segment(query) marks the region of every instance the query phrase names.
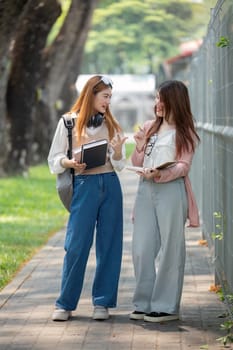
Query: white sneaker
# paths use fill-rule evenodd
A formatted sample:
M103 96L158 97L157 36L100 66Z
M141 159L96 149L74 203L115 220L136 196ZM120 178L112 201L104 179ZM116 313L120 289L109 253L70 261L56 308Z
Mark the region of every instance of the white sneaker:
M65 309L56 308L53 313L52 316L52 320L55 321L67 321L70 317L72 313L70 312L72 311L63 310Z
M164 322L168 321L177 320L179 319L179 315L177 314L170 314L162 312L152 312L150 313L145 315L144 317L144 321L151 322Z
M144 320L145 312L137 311L135 311L130 314L130 319L133 320Z
M105 320L109 318L109 315L108 308L107 308L103 306L97 305L94 307L93 316L92 318L95 320Z

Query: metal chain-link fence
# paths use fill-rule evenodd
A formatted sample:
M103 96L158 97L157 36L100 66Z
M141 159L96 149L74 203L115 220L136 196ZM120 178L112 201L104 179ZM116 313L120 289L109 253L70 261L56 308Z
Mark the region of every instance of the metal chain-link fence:
M193 161L191 178L201 215L203 233L212 250L215 264L216 283L220 282L225 287L233 293L233 166L233 4L232 0L220 0L212 11L207 35L201 48L192 61L190 83L189 88L193 113L197 122L198 131L201 141Z

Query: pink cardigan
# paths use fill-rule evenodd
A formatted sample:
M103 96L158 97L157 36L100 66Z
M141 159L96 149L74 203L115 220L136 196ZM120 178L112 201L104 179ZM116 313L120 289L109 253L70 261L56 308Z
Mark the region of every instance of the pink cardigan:
M200 226L198 210L194 194L192 190L191 183L188 174L191 166L193 155L192 151L186 151L176 160L177 164L174 166L160 171L161 177L155 177L154 180L157 183L163 183L171 181L176 179L180 177L184 177L184 181L187 194L188 206L188 213L187 217L189 220L189 227L196 227ZM131 158L133 166L143 166L144 152L137 152L136 147ZM146 132L150 127L153 122L152 120L145 122L143 128Z

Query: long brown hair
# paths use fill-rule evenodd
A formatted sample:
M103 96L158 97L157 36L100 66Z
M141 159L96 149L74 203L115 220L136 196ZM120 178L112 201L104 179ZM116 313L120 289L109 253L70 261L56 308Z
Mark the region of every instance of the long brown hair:
M94 98L97 93L105 89L107 85L101 80L102 76L98 75L92 77L87 81L80 94L70 111L78 114L76 125L75 124L78 139L80 139L81 135L83 131L87 125L89 119L94 113ZM121 129L117 121L113 116L110 111L109 107L108 105L105 114L105 119L108 130L110 141L114 137L115 131L119 132Z
M194 123L194 119L192 114L188 90L186 86L183 82L175 80L164 81L157 89L160 97L160 101L164 103L165 111L165 118L168 122L169 116L173 115L172 116L174 124L175 122L176 134L176 152L177 156L181 155L182 151L189 151L191 146L191 150L194 151L196 145L200 140L200 139L195 129ZM156 133L159 129L162 123L163 117L156 116L156 120L155 121L150 128L147 133L147 139L149 139L152 134ZM156 105L154 109L156 115Z

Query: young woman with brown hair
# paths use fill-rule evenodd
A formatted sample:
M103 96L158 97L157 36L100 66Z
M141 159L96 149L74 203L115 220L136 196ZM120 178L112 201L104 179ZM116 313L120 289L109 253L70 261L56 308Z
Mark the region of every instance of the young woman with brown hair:
M188 176L194 152L199 139L194 126L187 87L180 81L173 80L162 83L158 88L155 103L155 120L147 121L141 129L135 135L136 147L132 157L133 166L140 166L144 169L138 172L140 179L134 209L133 256L136 285L133 300L135 311L131 313L130 318L134 320L142 319L149 322L158 322L178 319L183 282L185 261L185 243L184 230L187 218L190 226L199 226L198 211ZM169 168L157 169L162 163L174 162Z
M67 153L68 144L67 137L67 132L62 118L59 120L48 157L48 161L51 172L56 174L61 173L67 168L73 168L75 172L74 188L70 212L65 241L65 249L66 253L64 258L63 271L60 295L56 301L56 307L52 316L53 321L67 321L71 315L71 311L76 309L82 289L86 266L95 231L96 231L96 270L93 284L92 297L94 308L93 319L105 319L109 317L108 308L116 307L118 284L121 264L122 252L123 219L122 210L122 193L120 183L115 170L120 170L124 167L125 159L125 150L124 143L126 139L123 135L121 128L116 120L112 115L109 108L112 94L112 82L108 77L96 75L89 79L71 110L65 117L75 117L75 126L72 137L74 150L82 145L94 140L107 139L109 143L108 154L105 165L85 170L86 164L78 162L74 157L68 160Z

